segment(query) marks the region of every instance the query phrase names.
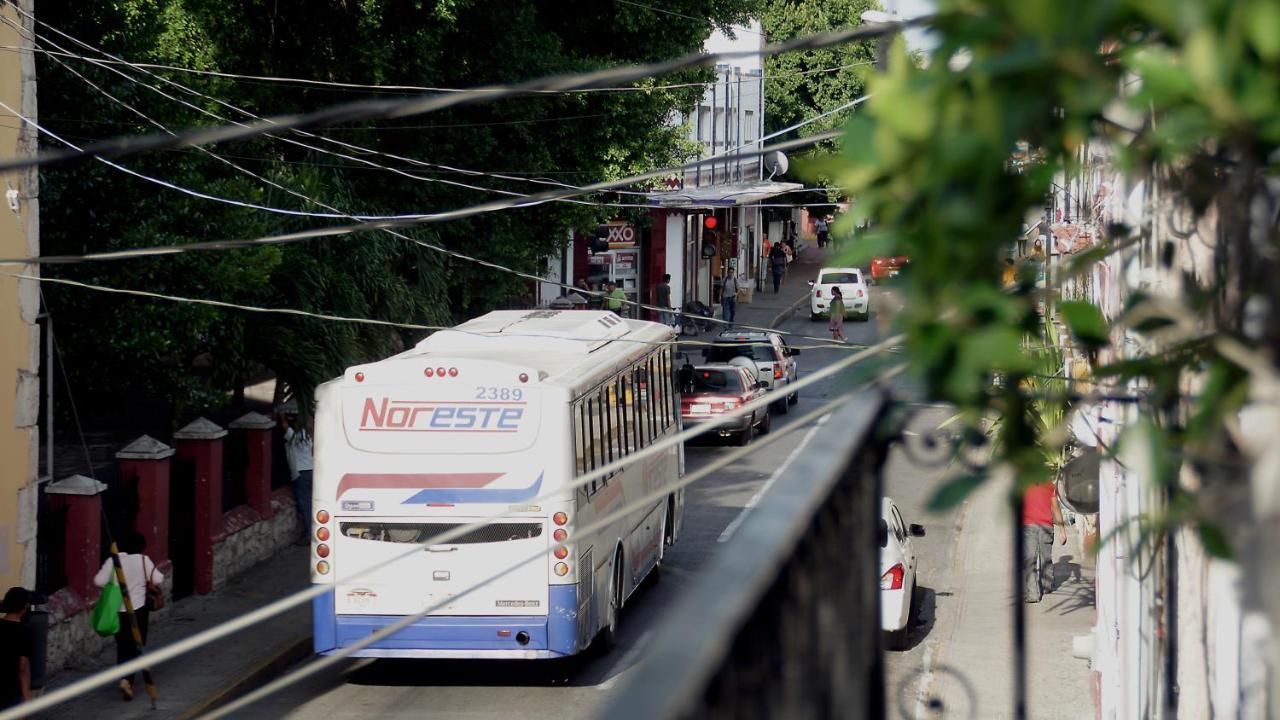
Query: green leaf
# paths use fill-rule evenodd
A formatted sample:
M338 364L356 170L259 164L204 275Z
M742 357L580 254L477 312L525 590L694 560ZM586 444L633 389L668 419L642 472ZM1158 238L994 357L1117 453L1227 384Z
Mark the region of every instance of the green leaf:
M947 481L936 490L926 505L926 509L931 512L941 512L951 509L962 502L987 479L984 475L963 475Z
M1213 524L1202 521L1196 526L1203 548L1211 557L1228 560L1234 559L1235 555L1229 541L1220 528Z
M1076 339L1087 348L1091 350L1104 346L1109 343L1109 331L1107 323L1100 310L1091 303L1080 301L1067 301L1059 304L1058 311Z
M1272 62L1280 58L1280 5L1270 1L1263 0L1250 3L1246 11L1248 19L1244 29L1250 42L1261 57Z

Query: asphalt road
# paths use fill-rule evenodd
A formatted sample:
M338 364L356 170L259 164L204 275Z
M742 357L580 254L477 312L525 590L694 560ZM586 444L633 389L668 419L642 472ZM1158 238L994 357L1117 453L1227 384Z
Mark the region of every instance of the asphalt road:
M662 583L645 587L629 601L622 617L620 644L609 656L593 654L570 661L547 663L363 660L346 661L256 705L251 712L256 717L317 718L418 718L467 719L554 718L558 720L596 717L625 681L667 611L696 577L700 567L732 538L732 526L752 498L775 475L808 434L803 429L777 444L750 456L689 488L684 530L680 542L666 553ZM924 523L929 534L916 540L919 562L917 619L907 651L888 653L886 678L891 718L919 716L916 693L929 670L930 638L948 600L949 575L958 517L926 516L923 509L932 490L947 471L926 457L913 458L899 448L891 456L886 479L887 492L896 500L907 522ZM801 395L799 412L835 395L846 379L834 378ZM728 450L723 444L711 443L687 449L687 470L695 470ZM909 424L913 433L932 428L949 416L944 408L913 406L919 411ZM800 358L802 374L841 357L842 349L804 350ZM874 318L871 323L846 323L850 343L872 343L880 332ZM800 333L825 336L825 324L809 322L807 313L798 313L781 327ZM872 306L892 307L892 293L876 287ZM795 421L796 412L773 418L775 430ZM906 399L911 396L910 382L899 379L894 386Z

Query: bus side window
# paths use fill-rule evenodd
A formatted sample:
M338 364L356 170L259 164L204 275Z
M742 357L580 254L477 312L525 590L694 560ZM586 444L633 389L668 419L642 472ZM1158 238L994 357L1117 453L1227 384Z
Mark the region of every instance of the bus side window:
M635 393L632 403L632 415L634 426L633 436L634 440L633 447L637 449L647 446L651 439L648 432L648 423L647 402L648 390L643 364L637 364L630 373L631 383Z
M585 423L584 403L580 401L573 405L572 413L574 429L576 472L579 476L585 474L588 468L587 452L588 444L587 438L589 432Z
M601 415L599 411L599 403L597 397L588 397L585 402L585 413L587 420L587 440L589 444L587 451L587 457L591 471L603 466L603 445L601 441ZM592 492L596 489L597 481L593 480L591 484Z
M653 435L654 439L663 433L662 421L659 411L664 385L660 371L659 353L653 353L648 361L651 392L649 399L649 408Z
M628 450L627 446L628 422L626 407L626 399L627 391L623 379L620 375L614 379L611 384L614 395L614 402L611 409L614 423L611 439L613 444L615 459L621 459L627 454Z
M669 428L674 425L674 416L673 404L675 400L672 374L674 370L672 363L671 352L670 348L663 348L662 353L662 373L665 383L662 401L663 411L664 428Z

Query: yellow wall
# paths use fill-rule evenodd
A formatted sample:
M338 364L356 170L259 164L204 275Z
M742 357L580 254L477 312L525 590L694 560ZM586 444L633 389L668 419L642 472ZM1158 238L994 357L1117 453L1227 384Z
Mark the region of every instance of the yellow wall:
M35 282L0 276L0 592L13 585L33 586L35 577L36 475L39 338L36 324L40 298ZM24 257L38 254L38 220L36 175L34 171L11 173L0 177L0 257ZM35 120L34 63L30 52L0 51L0 102ZM33 129L19 129L22 123L8 111L0 107L0 158L34 153ZM0 22L0 46L31 46L14 28ZM0 13L10 22L31 25L7 2L0 7ZM37 272L29 266L0 265L0 273ZM17 190L18 212L11 210L10 189ZM30 12L32 0L22 0L22 7Z

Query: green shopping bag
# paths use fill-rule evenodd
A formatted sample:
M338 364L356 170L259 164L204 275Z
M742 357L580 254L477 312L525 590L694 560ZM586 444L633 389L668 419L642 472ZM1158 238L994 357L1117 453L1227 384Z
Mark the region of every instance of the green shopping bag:
M113 576L109 583L103 587L101 594L90 614L90 621L93 628L100 636L111 636L116 634L120 628L119 611L123 601L122 594Z

